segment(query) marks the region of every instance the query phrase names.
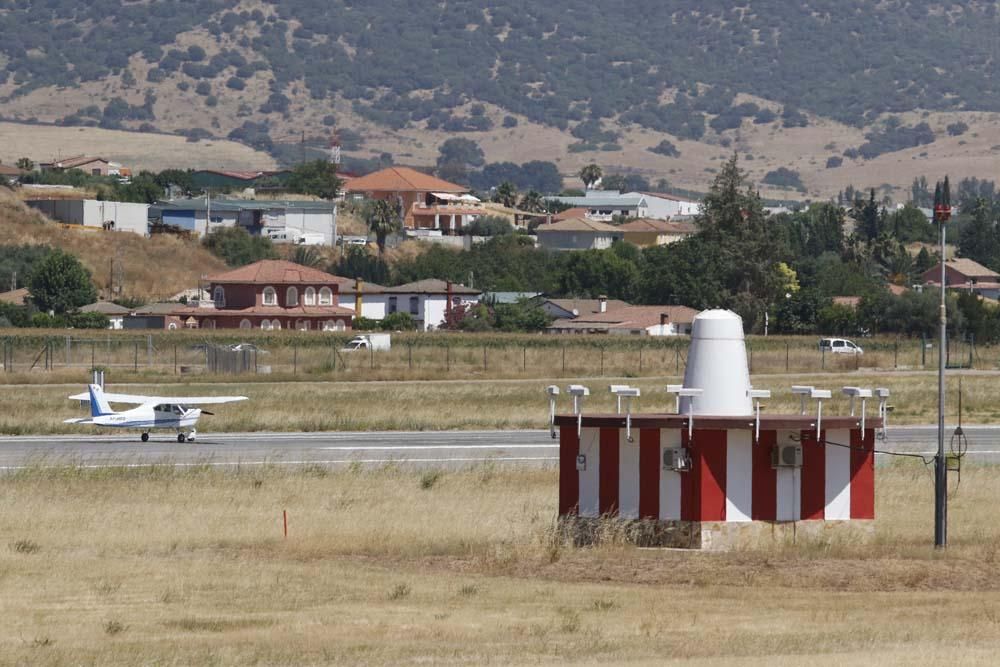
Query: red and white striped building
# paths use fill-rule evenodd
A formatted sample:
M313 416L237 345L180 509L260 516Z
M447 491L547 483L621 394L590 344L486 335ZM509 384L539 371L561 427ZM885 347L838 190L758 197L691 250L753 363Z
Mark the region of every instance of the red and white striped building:
M731 362L735 350L743 350L742 327L737 315L711 310L697 317L684 385L699 387L674 413L648 414L567 414L554 416L554 426L559 428L560 455L559 516L585 519L610 518L655 522L668 538L660 543L721 549L739 543L739 533L761 535L761 528L793 522L855 522L874 519L874 447L876 430L883 427L882 416L853 416L834 416L823 415L819 406L814 415L759 415L752 404L744 350L741 364ZM782 447L793 447L790 460L781 460ZM680 451L682 464L676 465L673 457ZM724 341L721 349L713 338Z

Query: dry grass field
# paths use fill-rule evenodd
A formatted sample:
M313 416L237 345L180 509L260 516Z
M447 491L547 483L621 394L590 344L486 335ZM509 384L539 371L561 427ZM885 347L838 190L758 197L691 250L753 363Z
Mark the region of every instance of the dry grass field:
M200 275L226 270L225 263L207 251L195 240L188 240L169 235L156 235L149 239L127 232L107 232L57 224L25 205L8 189L0 187L0 244L7 245L31 244L44 244L59 248L76 255L90 271L99 290L108 289L110 260L120 253L125 271L126 295L151 300L167 298L185 289L196 286Z
M0 662L9 664L81 665L542 664L662 664L686 660L701 664L801 665L888 664L994 664L1000 645L1000 527L992 512L1000 485L996 467L969 468L951 502L951 547L943 553L931 549L931 478L919 463L908 462L879 471L876 531L873 543L805 542L720 554L636 548L612 541L595 548L572 548L554 532L557 472L483 466L459 472L411 472L392 467L341 470L258 468L224 471L206 468L33 468L0 479ZM289 512L289 538L282 539L282 510Z
M68 127L0 122L0 163L12 165L20 158L26 156L37 162L80 155L97 155L117 162L136 171L143 169L158 171L169 168L218 169L273 169L277 165L269 155L233 141L218 139L188 142L185 137L165 134L131 132L96 128Z
M110 383L107 390L152 395L247 395L250 401L222 406L199 424L203 432L290 431L438 430L546 428L549 408L543 387L551 383L565 385L569 379L542 378L530 380L433 380L382 382L286 382L139 384ZM936 377L932 373L900 374L798 375L754 376L754 386L773 389L773 398L764 406L765 414L797 413L799 400L788 391L792 384L810 384L834 390L837 398L824 404L824 415L848 414L848 400L839 395L840 386L888 386L892 391L891 403L895 406L890 422L897 424L927 424L936 421ZM62 420L83 414L81 407L65 399L68 395L81 391L87 379L82 373L77 383L54 385L0 385L0 434L69 433L92 432L92 428L63 424ZM679 381L679 377L635 378L574 378L591 387L592 395L585 401L586 412L614 412L614 400L606 385L625 382L640 387L644 395L633 405L634 412L673 412L673 399L665 393L664 384ZM963 377L963 420L967 423L992 423L1000 419L995 397L1000 378L994 374L976 374ZM958 377L949 377L948 420L957 418ZM563 396L558 410L570 412L570 400ZM875 404L870 405L868 414L874 414Z

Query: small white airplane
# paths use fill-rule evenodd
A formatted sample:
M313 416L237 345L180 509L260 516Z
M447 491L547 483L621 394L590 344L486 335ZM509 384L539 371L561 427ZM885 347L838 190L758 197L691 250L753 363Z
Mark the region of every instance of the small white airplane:
M245 396L199 397L165 397L107 393L97 384L89 384L87 393L72 395L69 399L90 403L91 417L68 419L63 422L70 424L87 424L100 426L141 430L141 442L148 442L150 430L156 428L176 429L178 442L193 442L196 437L195 425L202 414L213 414L194 406L225 403L248 400ZM139 405L134 408L118 412L111 408L110 403L121 403Z

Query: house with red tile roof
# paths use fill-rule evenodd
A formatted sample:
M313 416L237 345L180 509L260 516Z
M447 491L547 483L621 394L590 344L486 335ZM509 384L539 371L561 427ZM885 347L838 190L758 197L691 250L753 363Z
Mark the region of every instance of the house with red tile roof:
M88 174L96 176L131 176L131 171L120 164L101 157L79 155L63 159L57 159L39 164L40 171L53 171L60 172L73 169L78 169Z
M581 314L576 317L556 320L546 329L546 333L577 333L662 336L690 334L693 320L699 311L685 306L672 305L646 306L626 305L601 312Z
M622 235L622 240L640 247L662 246L681 240L696 233L697 229L693 223L680 221L676 222L648 218L644 218L620 225L618 229Z
M487 214L486 210L479 206L479 200L469 194L469 188L446 181L408 167L391 167L366 175L351 179L345 186L345 192L349 195L371 199L379 199L400 203L404 227L409 230L431 230L443 234L458 234L478 216Z
M203 279L212 301L175 309L166 323L168 328L247 329L257 328L268 330L292 329L306 331L341 331L350 329L354 312L340 305L340 287L344 280L323 271L282 260L264 260Z

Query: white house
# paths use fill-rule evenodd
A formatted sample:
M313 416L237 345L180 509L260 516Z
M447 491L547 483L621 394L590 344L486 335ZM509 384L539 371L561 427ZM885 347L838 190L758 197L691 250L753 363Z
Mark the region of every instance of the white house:
M549 197L549 201L555 201L574 208L582 208L586 210L585 217L592 220L609 222L616 216L630 218L645 217L649 216L646 196L642 193L632 193L622 194L615 190L608 191L600 190L587 190L584 197Z
M361 316L368 319L377 320L383 319L387 313L387 304L389 297L385 292L386 288L377 284L363 281L359 279L351 279L338 276L336 278L339 285L340 306L356 312L356 306L359 295L361 300Z
M42 212L49 217L62 223L112 231L127 231L144 236L148 235L148 218L149 204L139 203L89 200L44 199L26 200L28 205Z
M103 314L107 316L109 321L109 329L119 330L123 328L124 317L130 313L129 309L112 302L104 301L100 301L82 307L78 310L83 313L87 313L94 312Z
M662 220L681 217L691 217L699 214L701 210L701 203L694 200L663 193L639 192L631 192L621 196L626 197L642 197L646 205L646 211L644 215L636 216Z
M450 298L452 307L460 307L478 304L480 291L475 289L437 279L426 279L394 287L384 288L386 299L386 316L395 312L408 312L416 322L419 330L426 331L440 328L446 321Z

